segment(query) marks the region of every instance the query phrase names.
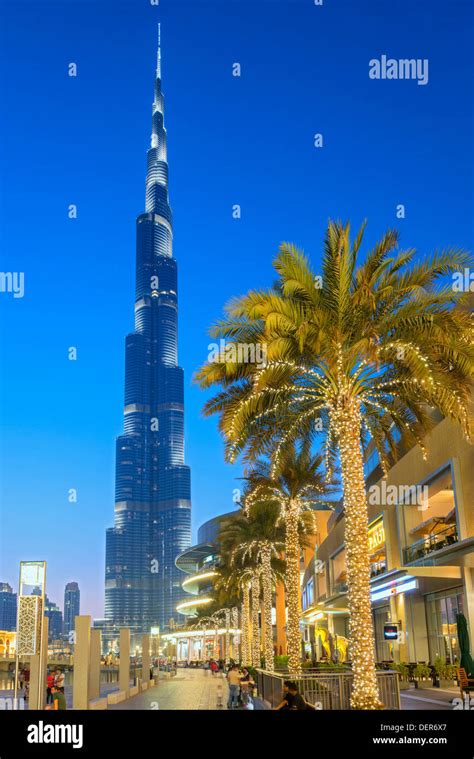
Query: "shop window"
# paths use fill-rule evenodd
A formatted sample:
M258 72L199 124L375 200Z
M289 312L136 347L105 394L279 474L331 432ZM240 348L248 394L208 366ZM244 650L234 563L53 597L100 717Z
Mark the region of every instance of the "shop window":
M459 660L460 656L457 632L456 615L464 612L464 597L461 589L455 589L450 591L431 594L426 597L426 611L430 657L432 663L437 656L445 658L448 663L456 664Z
M386 553L385 534L383 520L381 517L369 526L368 534L369 550L370 572L371 578L376 577L384 573L387 569Z
M404 564L419 560L432 555L437 551L450 546L458 541L458 534L456 518L456 507L451 470L447 468L438 476L424 485L417 488L417 503L411 503L402 506L405 525L406 544L404 548Z
M331 571L332 587L331 589L333 594L346 592L347 590L346 552L344 548L331 559Z

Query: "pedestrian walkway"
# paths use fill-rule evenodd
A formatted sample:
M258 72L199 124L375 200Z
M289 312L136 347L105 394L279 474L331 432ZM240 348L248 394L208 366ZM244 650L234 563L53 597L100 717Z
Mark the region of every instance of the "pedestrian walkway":
M452 710L454 707L451 701L456 698L460 698L460 693L459 688L439 689L441 688L429 688L425 689L418 689L402 690L400 694L401 698L401 710Z
M116 705L109 705L109 710L146 710L150 709L169 710L214 710L227 708L228 688L226 678L220 673L213 676L209 670L186 668L179 668L176 676L165 679L160 679L158 685L138 695ZM262 705L255 703L255 709L262 709Z

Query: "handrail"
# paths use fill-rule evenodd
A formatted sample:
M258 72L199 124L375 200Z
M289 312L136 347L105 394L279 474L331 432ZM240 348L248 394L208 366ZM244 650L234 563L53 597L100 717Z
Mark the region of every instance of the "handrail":
M256 668L258 693L261 698L272 706L276 706L281 701L283 680L292 680L298 683L301 694L309 703L314 703L317 709L342 710L350 709L350 697L354 672L350 670L319 671L296 673L270 672L260 668ZM399 675L397 671L391 670L377 670L376 675L381 699L388 709L400 709Z

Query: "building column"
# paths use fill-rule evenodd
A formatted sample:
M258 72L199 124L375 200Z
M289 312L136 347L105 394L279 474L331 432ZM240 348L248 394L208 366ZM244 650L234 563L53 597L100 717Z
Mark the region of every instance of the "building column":
M150 635L145 633L142 637L142 676L141 680L145 683L149 683L150 677L150 668L151 664L150 657Z
M75 632L74 655L73 678L73 709L87 710L89 699L89 678L90 656L91 630L91 617L88 615L80 615L75 617Z
M90 653L89 676L89 700L100 698L100 685L101 663L101 649L102 645L101 636L101 630L92 628L90 632Z
M119 675L119 690L124 691L127 699L129 697L130 685L130 629L121 627L120 630L120 636L119 640L120 652Z
M48 618L44 616L42 622L40 653L31 656L30 663L30 687L29 702L32 709L43 710L45 705L46 681L48 646L48 628L49 622Z

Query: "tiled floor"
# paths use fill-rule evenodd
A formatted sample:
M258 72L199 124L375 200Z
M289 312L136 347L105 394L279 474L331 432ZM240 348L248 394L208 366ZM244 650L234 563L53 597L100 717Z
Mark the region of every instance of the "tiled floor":
M159 684L153 688L117 705L109 705L108 709L131 709L135 710L146 709L175 710L214 710L220 708L226 708L228 692L226 679L220 674L214 676L208 671L197 669L178 669L177 675L168 679L160 679Z
M404 710L453 710L454 706L450 700L460 697L459 688L442 689L436 688L428 688L426 689L413 689L401 691L401 708Z

